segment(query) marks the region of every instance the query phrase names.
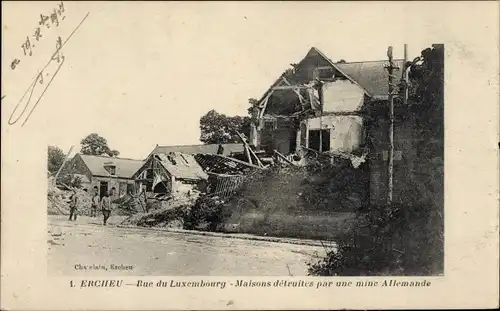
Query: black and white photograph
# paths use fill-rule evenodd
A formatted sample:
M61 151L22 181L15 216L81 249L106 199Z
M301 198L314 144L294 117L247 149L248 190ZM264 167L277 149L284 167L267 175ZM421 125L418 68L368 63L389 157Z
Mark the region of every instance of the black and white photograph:
M162 289L177 308L185 292L205 300L188 308L245 308L265 302L238 298L246 289L259 291L258 297L274 296L297 302L301 294L312 299L296 306L303 309L330 295L344 307L382 308L382 294L407 299L404 305L387 302L387 306L422 307L429 293L443 293L446 286L461 287L475 275L485 283L469 290L467 296L486 297L491 291L476 292L491 282L479 273L494 261L493 250L498 234L498 217L494 216L499 181L492 177L498 162L498 129L493 111L498 91L498 47L494 43L493 21L498 19L487 4L398 2L301 2L45 1L2 2L2 239L11 255L3 258L2 278L17 286L16 294L28 291L32 301L43 298L28 290L46 284L46 290L67 287L69 300L89 307L94 294L126 295L127 302L138 291L152 297ZM48 280L25 287L20 283L32 269ZM154 308L152 298L145 298L144 308ZM241 294L222 297L239 289ZM453 289L453 296L466 299Z
M236 34L224 33L221 44L211 49L210 41L195 33L196 42L183 46L184 37L174 35L190 29L174 23L164 35L156 22L143 22L137 32L145 37L140 49L130 51L130 57L110 64L112 55L96 55L95 61L116 68L102 73L95 65L87 70L93 76L107 75L106 79L125 79L126 83L103 88L104 80L89 81L84 89L90 106L76 116L82 123L71 120L73 129L61 132L62 137L49 143L47 156L48 266L51 274L78 275L82 274L260 276L298 276L443 275L444 211L443 205L444 159L444 45L439 43L415 46L408 43L393 46L374 41L372 48L333 39L330 35L316 35L315 47L299 40L257 51L247 47L266 38L264 34L256 32L242 42L230 42ZM88 31L93 18L90 14L74 35L76 41ZM176 55L195 55L198 60L175 66ZM259 22L242 15L235 22L257 27ZM280 63L269 68L265 66L271 59ZM158 31L156 36L146 37L146 31ZM245 57L254 59L256 63L239 61ZM110 41L122 51L126 46ZM157 19L169 20L166 12Z

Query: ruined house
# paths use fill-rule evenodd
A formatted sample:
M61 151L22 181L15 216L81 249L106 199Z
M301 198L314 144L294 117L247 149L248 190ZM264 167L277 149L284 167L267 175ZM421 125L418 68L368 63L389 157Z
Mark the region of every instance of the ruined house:
M241 184L245 174L261 168L246 162L245 147L243 143L231 143L229 144L211 144L189 145L165 146L157 145L151 152L146 159L146 163L136 175L138 186L149 192L162 193L171 193L170 178L166 172L164 173L166 182L162 183L154 182L154 175L153 171L159 167L160 171L164 170L163 165L158 162L160 157L164 157L168 154L175 154L187 159L192 162L193 170L200 173L201 178L183 178L183 184L189 184L194 185L196 189L211 195L226 196L231 195ZM145 168L150 168L147 172ZM182 180L178 177L178 181Z
M299 153L303 147L321 152L340 152L360 155L366 144L366 107L375 103L386 102L388 93L387 72L384 67L387 61L376 61L345 63L334 63L314 46L301 61L283 74L276 81L261 98L253 116L253 125L250 139L257 148L269 154L275 150L284 155ZM396 60L396 64L401 65L402 60Z
M313 46L302 60L283 73L261 98L254 110L251 140L260 151L271 155L275 150L286 156L296 155L300 158L313 151L317 154L330 155L331 159L340 157L350 160L352 167L361 169L360 181L366 189L365 202L377 203L384 197L386 192L382 186L388 176L382 171L387 170L387 122L383 121L388 112L388 73L386 69L387 61L341 62L335 63ZM403 165L401 150L395 152L395 160ZM399 82L402 73L396 71L395 84ZM401 68L404 60L394 60L395 65ZM404 133L399 133L397 138L404 143ZM397 174L404 175L406 170L400 170Z
M143 191L174 196L188 195L195 191L203 191L207 184L208 176L196 161L193 155L176 152L171 152L167 153L153 153L146 159L144 163L133 176L136 181L136 185L139 192Z
M336 64L314 46L302 60L283 73L261 98L253 114L251 140L257 148L269 154L276 150L284 155L301 154L303 150L315 150L319 153L343 154L349 156L354 166L361 164L368 175L369 202L373 205L385 204L388 196L389 113L388 96L389 91L388 80L387 61L340 62ZM394 104L393 202L408 204L417 193L424 193L435 201L442 202L442 173L431 173L442 170L443 153L441 124L426 124L430 112L442 117L442 108L422 108L422 104L410 101L405 105L396 98ZM395 70L393 82L396 86L400 82L403 60L394 60L394 65L401 70ZM422 190L416 189L416 184L424 187L432 184L431 190L426 189ZM442 55L442 45L434 45L433 49L438 49ZM440 103L434 103L439 107Z
M140 160L99 156L77 154L65 165L64 174L71 174L78 177L82 180L82 188L90 190L97 187L101 196L101 198L105 191L109 191L114 187L119 194L134 193L136 190L133 175L143 164L144 162Z

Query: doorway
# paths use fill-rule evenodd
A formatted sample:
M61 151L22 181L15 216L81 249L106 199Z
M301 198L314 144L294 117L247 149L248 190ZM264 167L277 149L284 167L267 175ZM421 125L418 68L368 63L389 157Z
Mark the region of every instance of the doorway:
M298 131L296 129L292 129L291 131L289 143L289 152L290 154L294 154L296 152L297 146L297 135Z
M101 197L101 200L104 195L104 193L108 191L108 182L105 182L101 181L100 184L100 199Z

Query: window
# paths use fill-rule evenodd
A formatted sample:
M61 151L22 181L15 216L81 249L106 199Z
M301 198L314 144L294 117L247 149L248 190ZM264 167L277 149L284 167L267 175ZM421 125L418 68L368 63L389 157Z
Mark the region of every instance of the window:
M318 151L322 152L331 150L330 149L330 132L329 128L324 130L310 130L309 133L309 138L308 142L309 148Z
M105 166L105 168L108 172L108 173L112 175L116 175L116 167L114 166Z
M167 157L170 162L174 165L176 165L177 164L174 158L172 157L174 156L168 155Z
M187 160L182 153L181 155L180 153L181 158L182 158L186 165L189 164ZM221 146L220 144L219 147Z
M277 119L266 119L268 120L264 120L263 125L263 130L271 132L277 128Z
M295 153L297 145L297 130L293 129L291 131L289 143L289 153Z
M127 187L126 192L129 194L134 194L135 192L135 186L134 184L130 184L130 183L126 185L126 189Z

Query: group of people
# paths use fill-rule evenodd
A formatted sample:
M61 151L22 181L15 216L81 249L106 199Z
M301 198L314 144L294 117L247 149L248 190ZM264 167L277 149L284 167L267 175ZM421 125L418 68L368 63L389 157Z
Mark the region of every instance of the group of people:
M105 190L102 195L102 198L99 194L97 186L94 189L94 193L91 200L90 217L97 217L97 210L100 209L103 214L103 225L106 225L109 218L111 214L113 207L113 200L116 190L114 187L111 189L111 193ZM72 221L77 219L78 209L80 199L75 189L73 189L72 197L71 195L70 200L70 209L69 220Z

